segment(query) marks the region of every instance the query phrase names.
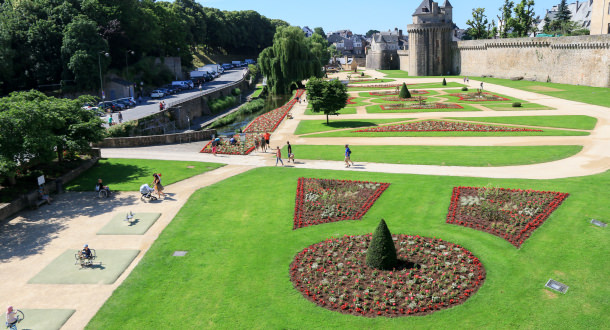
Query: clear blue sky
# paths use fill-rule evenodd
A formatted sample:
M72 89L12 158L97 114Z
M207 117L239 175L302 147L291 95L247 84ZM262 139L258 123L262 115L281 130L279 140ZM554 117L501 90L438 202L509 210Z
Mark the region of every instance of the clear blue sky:
M358 0L349 1L335 0L310 0L306 1L280 0L196 0L203 5L224 10L254 10L269 18L280 18L295 26L323 27L326 32L343 29L349 29L356 33L363 34L372 29L383 31L396 28L406 31L406 25L411 23L413 13L422 0L413 0L391 1L385 0L368 1ZM454 22L461 28L466 28L465 22L471 18L472 8L483 7L490 21L498 15L498 10L504 1L500 0L471 1L449 0L454 8ZM546 10L559 3L561 0L536 0L535 10L537 15L544 17ZM443 4L445 0L439 0L439 5ZM517 3L522 0L512 0ZM568 3L576 1L569 0Z

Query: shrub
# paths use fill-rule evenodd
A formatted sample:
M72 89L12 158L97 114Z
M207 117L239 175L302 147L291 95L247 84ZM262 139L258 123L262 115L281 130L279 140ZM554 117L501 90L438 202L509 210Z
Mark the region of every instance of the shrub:
M442 85L445 86L447 85L446 79L444 78L443 77Z
M121 124L115 125L108 128L107 133L107 137L128 137L133 135L133 134L136 130L138 126L138 122L139 121L136 120L132 121L128 121Z
M512 102L512 107L520 107L523 105L519 102L514 102L513 104Z
M239 110L226 116L216 120L208 128L214 128L224 126L232 123L236 121L241 115L253 113L258 111L263 108L265 104L265 100L261 99L256 99L247 103L240 107Z
M395 246L390 232L383 218L381 220L371 239L371 241L367 251L366 264L372 268L389 270L396 266L397 262L397 258Z
M411 94L408 89L405 83L403 81L403 83L400 90L399 94L399 98L406 99L411 98Z
M225 110L235 105L236 103L236 98L233 96L225 96L209 101L209 107L212 114L215 114Z
M464 91L468 91L468 87L464 87L466 86L462 87L462 89L460 90Z
M239 96L241 94L241 90L238 88L236 88L231 91L232 95L237 96Z
M364 77L364 72L361 72L361 77Z

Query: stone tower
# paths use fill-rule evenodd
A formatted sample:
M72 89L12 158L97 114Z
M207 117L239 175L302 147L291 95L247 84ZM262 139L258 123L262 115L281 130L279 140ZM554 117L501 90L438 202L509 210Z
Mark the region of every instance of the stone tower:
M413 16L413 24L408 25L407 29L409 36L409 67L408 71L410 76L436 76L445 75L451 72L452 36L453 25L452 18L452 5L446 0L441 8L438 3L431 0L424 0L416 10Z

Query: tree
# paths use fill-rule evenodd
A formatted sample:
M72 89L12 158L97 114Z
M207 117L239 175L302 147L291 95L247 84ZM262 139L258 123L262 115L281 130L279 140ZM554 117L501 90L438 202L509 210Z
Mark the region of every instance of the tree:
M407 87L406 83L403 82L401 89L399 93L399 98L406 99L407 99L411 98L411 94Z
M498 29L499 29L498 33L500 38L508 38L508 30L510 30L514 23L514 20L512 16L512 10L514 6L514 2L509 0L505 0L504 4L499 9L501 14L497 16L498 18Z
M367 251L366 260L366 264L372 268L386 270L390 270L396 266L397 262L396 248L390 232L383 218L381 220L372 237Z
M442 86L446 86L447 84L445 77L444 79L443 77Z
M310 37L305 39L309 45L311 51L318 59L322 65L326 65L329 63L331 56L327 40L317 34L315 34Z
M310 48L310 44L306 39L300 28L296 27L279 27L274 37L273 45L263 50L259 56L258 63L262 74L267 77L267 84L271 94L288 94L293 83L298 83L310 77L322 77L323 74L321 60L314 54Z
M486 38L489 34L487 30L488 21L486 17L484 8L477 8L472 10L472 16L473 16L472 20L469 20L465 23L470 26L469 33L473 39L481 39Z
M375 34L381 32L377 30L370 30L366 33L366 37L369 38L373 36Z
M311 78L306 85L307 91L307 97L312 107L312 112L324 112L327 120L327 126L329 123L329 115L333 115L346 106L347 100L348 100L347 87L338 80L332 80L328 81L317 78Z
M535 12L534 11L534 0L523 0L514 8L515 18L513 26L514 30L513 35L516 37L525 37L529 36L531 31L532 31L536 28L533 25Z
M327 38L326 35L326 34L323 28L321 27L315 27L314 30L314 34L315 34L319 35L325 39Z

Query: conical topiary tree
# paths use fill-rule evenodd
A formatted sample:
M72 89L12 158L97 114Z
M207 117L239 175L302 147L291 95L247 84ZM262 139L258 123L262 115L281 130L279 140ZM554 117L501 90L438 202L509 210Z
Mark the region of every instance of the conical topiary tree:
M446 79L444 78L443 77L442 85L445 86L447 85Z
M373 234L370 244L367 251L366 264L372 268L389 270L396 266L397 262L397 258L395 246L390 232L383 218L381 220L376 230Z
M406 99L411 98L411 94L407 87L405 83L403 81L403 83L400 90L399 94L399 98Z

